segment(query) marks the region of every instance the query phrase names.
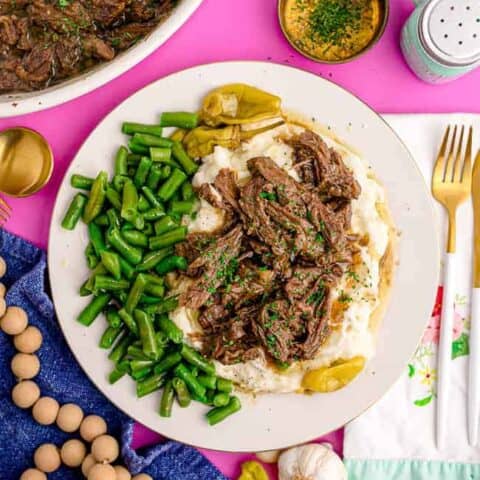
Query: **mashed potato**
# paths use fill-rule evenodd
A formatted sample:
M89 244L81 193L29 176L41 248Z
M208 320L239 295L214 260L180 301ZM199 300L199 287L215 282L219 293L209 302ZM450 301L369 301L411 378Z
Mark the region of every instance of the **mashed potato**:
M350 275L346 274L333 293L332 299L348 299L342 306L342 321L321 347L315 359L297 363L284 372L277 372L269 368L264 360L258 359L235 365L226 365L216 362L217 373L221 376L232 380L250 392L292 392L300 390L302 378L306 369L327 366L336 360L362 356L368 359L375 353L375 333L371 327L370 322L373 313L379 304L380 262L389 244L389 225L376 206L385 202L384 190L374 177L368 165L364 160L328 138L323 137L327 144L340 152L347 167L351 169L362 190L360 197L352 202L352 231L369 240L360 250L361 261ZM203 159L202 165L193 179L193 185L197 187L206 182L213 182L221 168L229 168L236 171L241 184L250 178L246 162L254 156L268 156L298 181L298 176L293 167L293 149L282 140L302 131L303 127L295 125L285 125L258 135L243 144L235 151L217 146L214 152ZM189 231L213 231L223 222L223 212L201 199L195 220L189 223ZM202 331L196 319L198 313L182 307L173 312L172 319L187 334Z

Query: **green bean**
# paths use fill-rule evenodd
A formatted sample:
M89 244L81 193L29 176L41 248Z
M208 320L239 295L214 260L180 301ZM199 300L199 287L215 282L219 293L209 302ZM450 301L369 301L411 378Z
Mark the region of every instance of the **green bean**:
M142 157L140 161L134 176L134 182L138 189L139 188L146 183L149 172L152 165L152 161L147 157Z
M162 168L162 179L168 179L170 176L172 172L172 167L169 165L164 165Z
M118 193L122 192L124 184L128 181L130 181L129 177L125 175L126 176L120 175L116 175L113 177L112 184L113 186Z
M109 202L116 210L120 211L122 207L122 201L120 195L117 191L117 190L112 187L108 187L106 191L106 197Z
M115 166L114 171L115 175L126 175L127 173L127 161L128 151L126 147L124 146L120 146L116 154L115 159Z
M134 267L126 260L123 257L119 256L120 267L122 275L128 280L131 280L135 274L135 267Z
M171 200L170 205L169 212L180 215L193 213L192 212L193 210L195 205L195 201L193 200Z
M75 188L89 191L91 188L94 181L94 179L89 177L84 176L79 174L73 174L70 179L70 183L73 188Z
M156 284L148 283L146 284L145 291L146 293L155 297L162 298L163 298L164 294L165 294L165 290L164 286Z
M141 212L145 212L151 208L150 205L150 204L146 198L143 195L139 195L138 210Z
M214 408L208 412L206 416L208 423L212 426L222 421L231 415L237 412L241 409L241 405L240 400L236 397L231 397L230 401L229 401L228 405L222 407L218 407Z
M85 195L81 193L77 193L72 200L62 221L61 226L65 229L69 230L73 230L81 217L83 212L86 207L88 203L88 199Z
M121 305L122 305L126 302L128 295L126 291L124 290L120 290L122 291L115 291L111 292L112 294L120 304Z
M172 271L177 270L186 270L188 266L188 262L185 258L181 256L171 255L161 260L155 268L155 271L160 275L164 275Z
M142 260L142 251L138 248L132 246L127 243L123 238L119 231L115 228L110 228L107 232L107 239L112 247L116 250L131 264L135 265L139 264Z
M104 275L96 275L94 285L94 289L97 291L101 290L102 291L116 291L125 290L129 288L130 284L127 280L115 280L114 278Z
M166 378L166 373L154 373L154 374L137 383L136 390L138 399L139 398L143 397L161 388L165 382Z
M181 344L183 341L183 331L166 315L161 315L157 321L160 330L164 332L171 341L176 344Z
M169 371L181 362L181 356L178 352L174 352L164 357L161 361L156 364L153 371L157 374L165 373Z
M124 330L122 326L116 327L108 326L102 335L101 339L99 343L99 347L103 349L108 349L112 346L115 341Z
M156 250L170 246L175 244L184 240L187 234L187 227L181 226L160 235L153 237L149 238L149 246L151 250Z
M120 228L120 218L118 212L113 208L111 208L107 210L106 214L109 220L109 226L113 228Z
M133 153L129 153L127 156L127 164L129 167L132 166L137 166L140 161L142 157L142 155Z
M150 363L153 361L147 358L143 352L144 351L140 348L141 347L136 345L137 341L135 343L129 346L127 352L127 356L132 359L137 360L147 361ZM141 341L139 341L139 345L141 345Z
M96 255L100 256L102 251L106 249L104 237L102 229L97 225L92 222L88 226L88 231L90 240L94 248Z
M165 385L163 391L161 399L160 408L159 412L161 417L171 417L172 408L174 399L175 392L172 385L172 381L168 380Z
M172 378L172 385L175 391L177 398L178 403L180 407L184 408L189 406L191 402L191 398L185 383L183 380L177 377Z
M179 363L181 364L177 365L174 371L175 376L181 378L186 384L188 388L192 395L199 397L204 397L206 393L205 387L203 387L191 373L187 367L183 363Z
M183 169L189 176L194 174L198 170L199 166L194 160L190 158L180 142L174 142L172 148L172 153L174 157L181 165Z
M191 183L187 182L184 182L181 188L182 199L186 201L191 200L195 198L195 194Z
M154 362L151 360L139 359L135 359L130 361L130 368L132 372L136 372L142 370L146 368L150 369L154 366Z
M199 371L197 367L193 366L190 365L190 370L192 374L194 377L198 377L199 373Z
M126 330L117 342L114 347L111 351L108 357L113 363L117 364L124 356L127 352L128 348L134 340L135 337Z
M209 389L208 388L206 395L206 404L209 405L213 406L214 404L214 398L216 394L215 390ZM227 404L228 402L229 397L227 395Z
M169 340L165 333L160 331L157 331L155 335L156 337L157 343L162 349L168 345L169 344Z
M173 248L165 248L159 250L153 251L146 254L142 262L137 267L137 271L142 272L147 271L152 269L164 258L173 253Z
M222 392L215 394L213 398L213 405L216 407L222 407L228 405L230 398L228 394L223 392Z
M171 147L172 143L173 143L170 139L148 134L140 133L135 133L133 136L133 142L138 145L141 145L147 147Z
M148 283L159 285L163 286L165 283L164 278L152 273L145 273L144 276Z
M150 236L154 235L154 229L152 223L150 223L146 222L142 230L145 235Z
M147 237L144 233L137 230L127 230L122 232L122 235L126 242L134 246L143 247L147 247L149 242Z
M118 328L122 325L122 321L116 309L112 307L108 309L106 313L106 317L108 325L114 328Z
M128 146L131 152L135 154L144 155L149 155L149 150L148 146L146 146L133 139L132 139L128 141Z
M114 252L106 250L102 250L100 253L102 263L108 272L112 275L115 280L121 280L121 270L120 259L119 255Z
M77 319L78 322L86 326L90 326L101 312L106 307L109 302L111 298L109 294L103 293L93 298L93 300L84 308L80 314Z
M107 190L108 177L107 172L101 171L97 176L92 185L89 198L87 203L83 211L83 219L86 224L90 223L95 217L101 213L105 200L106 188Z
M180 167L178 163L171 159L171 149L167 147L150 147L150 155L152 162L166 164L175 167Z
M149 209L144 214L144 219L147 221L152 221L157 220L166 215L163 206L161 206L161 207Z
M135 223L135 219L138 214L138 193L133 181L129 181L124 184L123 191L122 203L121 208L121 217L128 222Z
M230 380L222 378L218 378L216 387L218 391L223 392L230 394L233 390L233 384Z
M134 313L134 317L137 323L139 331L139 335L142 342L142 348L145 355L149 358L153 360L157 360L159 356L159 351L155 336L155 332L153 327L153 323L151 317L143 311L135 308Z
M99 261L92 243L90 241L85 249L85 255L87 262L88 268L93 269L98 265Z
M154 227L155 232L157 236L172 230L178 227L178 223L174 221L171 216L168 215L155 222Z
M191 347L185 344L183 344L180 352L184 360L191 364L195 366L200 370L211 376L215 376L215 368L213 364L204 358L201 354Z
M134 230L136 229L134 225L132 223L128 222L124 222L120 229L122 234L122 236L125 231Z
M160 137L162 136L163 128L159 125L149 125L140 123L130 122L124 122L122 125L122 132L125 134L132 135L136 133L145 133L156 136Z
M160 314L167 313L174 310L178 307L178 299L176 296L172 296L165 299L160 303L156 305L154 310L156 314Z
M154 164L150 170L146 183L149 189L153 190L157 189L160 181L163 177L162 176L162 169L160 165L156 165Z
M162 184L158 192L158 195L161 200L165 202L171 199L174 194L181 186L185 181L187 177L185 173L178 169L174 168L172 173L170 177Z
M197 378L198 382L205 387L209 389L215 390L216 386L217 377L213 375L209 375L199 374Z
M150 311L148 307L150 307L153 305L157 305L162 302L162 298L157 296L154 296L146 294L142 294L140 298L139 303L147 307L143 308L150 314L155 314L155 312Z
M124 376L127 372L126 370L115 367L110 373L108 379L109 383L112 385L114 384Z
M94 219L93 224L94 222L97 226L108 227L110 223L109 220L108 216L105 214L100 214Z
M99 274L103 274L107 273L107 271L103 265L102 263L99 263L92 271L90 276L82 286L82 289L84 289L89 292L92 293L94 289L94 284L95 276Z
M131 314L137 305L144 290L147 282L143 274L139 273L137 276L130 290L125 306L125 310Z
M163 205L156 196L151 189L147 186L142 186L142 191L149 203L150 203L151 207L156 208L163 209Z
M149 375L151 374L151 368L147 367L145 368L144 368L135 372L131 372L131 377L136 381L140 381L144 379Z
M133 317L125 308L121 308L118 312L119 315L123 322L127 327L130 331L132 333L136 336L138 337L139 333L138 330L138 326L135 321Z
M163 127L175 127L185 129L192 129L198 126L199 118L198 113L182 112L162 112L160 119L160 125Z

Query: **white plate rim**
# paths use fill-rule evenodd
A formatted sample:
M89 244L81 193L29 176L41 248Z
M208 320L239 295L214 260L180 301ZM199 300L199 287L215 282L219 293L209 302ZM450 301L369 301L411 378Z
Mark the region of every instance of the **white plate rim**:
M91 138L115 112L137 95L161 82L174 79L175 77L198 71L202 74L204 70L219 67L235 67L246 68L283 69L297 72L307 76L351 97L369 111L376 119L381 121L402 149L405 157L409 159L410 166L414 168L422 186L425 203L428 208L428 215L432 228L430 236L432 258L430 276L432 285L429 289L430 302L424 301L432 307L434 302L439 275L439 244L435 219L433 201L428 188L417 165L405 144L385 120L363 101L355 95L331 81L299 68L278 64L259 61L228 61L209 63L192 67L169 75L151 83L133 94L114 109L99 123L82 145L75 158L79 156ZM327 430L321 430L300 441L295 441L272 439L272 443L257 445L253 448L244 442L233 447L229 445L211 445L196 441L190 441L182 436L170 433L166 435L165 431L147 423L148 427L157 432L175 440L197 447L229 452L243 452L267 450L285 448L299 443L303 443L314 439L344 425L364 412L383 397L401 375L402 369L395 373L395 381L391 381L389 386L380 394L360 411L341 424ZM122 411L141 423L137 416L132 414L112 399L85 368L71 344L61 322L59 321L61 328L74 356L92 382ZM53 232L58 226L54 225L55 213L58 217L59 199L59 194L55 202L54 213L50 227L49 246L49 276L52 283L52 264L51 257ZM67 170L59 190L60 191L71 175L75 159ZM425 310L425 318L418 331L422 332L428 320L430 311ZM411 344L410 355L412 355L422 335L418 334L415 345ZM55 299L54 288L52 284L52 295ZM347 386L343 391L348 390L351 386ZM407 358L403 365L407 365Z

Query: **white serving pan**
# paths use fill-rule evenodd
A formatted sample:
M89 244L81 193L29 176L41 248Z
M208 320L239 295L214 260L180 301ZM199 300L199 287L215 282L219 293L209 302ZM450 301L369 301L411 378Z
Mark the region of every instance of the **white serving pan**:
M32 92L0 95L0 118L12 117L45 109L61 104L90 92L119 76L147 57L175 33L189 18L204 0L181 0L170 16L143 39L129 49L121 53L110 62L104 63L76 77L46 89Z

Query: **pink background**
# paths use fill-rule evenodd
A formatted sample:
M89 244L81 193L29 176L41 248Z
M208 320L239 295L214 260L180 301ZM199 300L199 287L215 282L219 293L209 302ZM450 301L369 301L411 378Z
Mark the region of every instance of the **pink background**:
M66 169L81 144L104 116L132 93L150 82L176 71L198 64L224 60L253 59L289 64L314 72L343 86L364 100L379 112L480 112L480 70L447 85L433 86L422 83L409 70L403 60L398 46L401 27L413 8L412 0L391 0L391 14L386 32L375 48L354 62L344 65L331 66L318 64L302 57L290 47L283 37L277 22L276 0L206 0L184 27L162 47L136 67L106 86L65 105L42 112L0 121L0 129L20 125L31 127L42 133L52 145L56 161L53 178L46 188L31 198L9 200L13 208L13 217L7 224L7 229L46 249L50 217L56 192ZM237 478L240 463L249 455L204 452L229 478ZM157 441L159 437L139 425L136 438L138 445L145 445ZM329 435L337 450L341 452L342 432Z

